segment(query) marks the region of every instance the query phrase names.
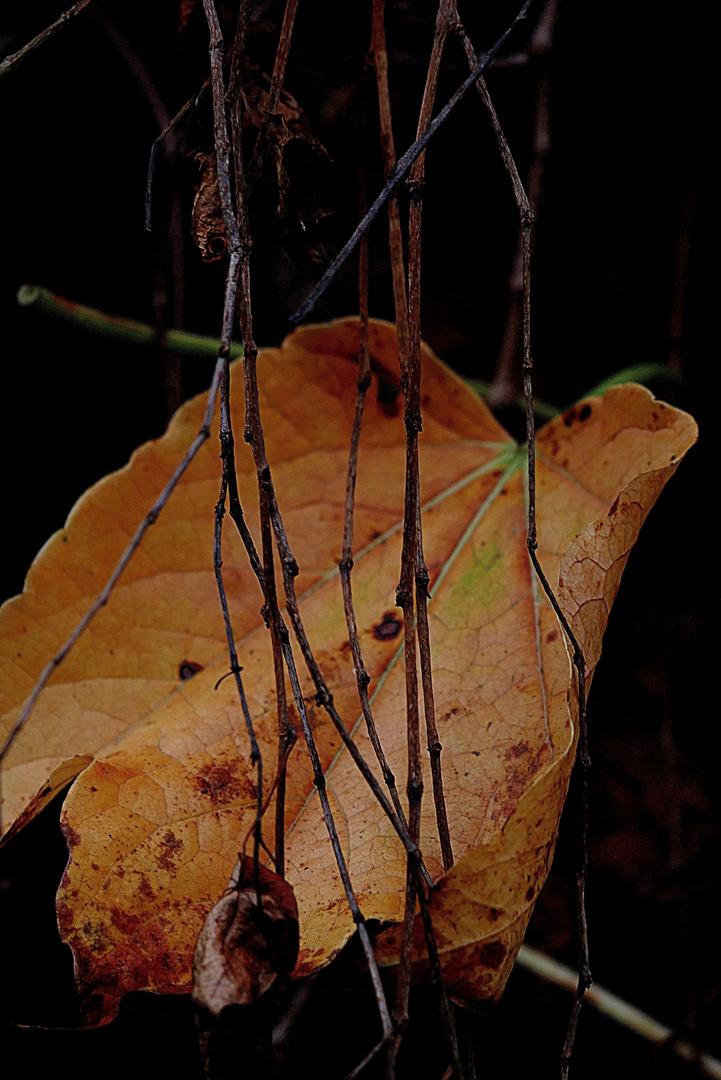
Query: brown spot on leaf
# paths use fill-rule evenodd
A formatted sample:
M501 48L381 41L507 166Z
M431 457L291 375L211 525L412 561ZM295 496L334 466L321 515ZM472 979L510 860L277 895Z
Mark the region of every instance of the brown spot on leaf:
M591 405L587 403L580 410L578 414L578 419L580 422L584 422L590 417L592 413L592 409Z
M199 663L187 660L183 660L179 665L178 674L178 678L183 681L185 681L191 678L196 674L203 670L203 665Z
M168 830L160 842L162 850L158 860L160 865L163 869L170 870L175 868L174 861L182 848L182 842L176 837L172 831Z
M558 639L558 629L553 629L547 634L546 639L546 643L551 643Z
M153 899L155 893L147 879L142 876L138 889L139 893L148 899Z
M141 916L128 913L115 908L111 912L111 920L113 925L122 933L128 936L136 934L142 922Z
M215 764L203 767L197 774L196 782L197 790L203 795L208 795L214 805L224 805L240 798L243 793L243 785L228 769L220 765Z
M507 950L505 945L500 942L490 942L482 947L479 954L480 962L485 966L493 970L497 970L500 966L505 958Z
M525 896L526 901L529 902L533 899L535 895L535 891L533 886L529 886Z
M389 417L397 417L401 413L400 388L379 376L377 388L377 400L383 414Z
M575 407L570 409L565 413L563 415L563 422L566 427L571 427L576 419L576 412Z
M404 627L402 621L394 612L390 611L384 614L380 622L373 626L373 636L378 640L392 640L398 637Z

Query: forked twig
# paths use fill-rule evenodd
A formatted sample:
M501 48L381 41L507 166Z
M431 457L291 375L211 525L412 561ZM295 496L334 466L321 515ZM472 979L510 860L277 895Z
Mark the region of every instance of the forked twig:
M92 3L92 0L80 0L75 5L60 15L58 19L15 53L5 58L0 64L0 79L11 72L15 68L33 51L52 37L55 33L63 28L76 16Z
M287 606L297 634L302 628L292 581L298 569L289 547L278 509L266 455L259 406L256 365L257 351L253 338L250 299L249 248L242 167L242 149L237 103L231 99L230 106L235 107L233 148L235 168L237 223L231 199L229 138L225 109L226 99L221 60L223 41L214 0L202 0L209 28L216 153L220 192L230 251L240 255L239 317L243 341L246 399L246 438L253 452L261 493L261 503L265 494L281 559ZM324 819L349 907L364 951L377 1002L384 1038L389 1036L391 1028L390 1018L365 920L356 900L327 795L325 779L306 709L287 630L280 625L281 645L295 702L300 716ZM242 61L243 38L247 7L243 2L240 11L231 81L239 85L237 72ZM306 639L301 639L301 647L308 664L309 659L317 669ZM256 555L251 561L257 575L265 575ZM267 605L267 586L264 590Z
M474 70L452 96L419 139L414 142L397 163L389 180L365 216L318 283L305 300L289 319L290 323L298 323L308 316L357 245L397 186L404 180L414 162L425 149L431 139L477 79L492 63L510 34L525 17L533 0L526 0L514 20L479 62Z

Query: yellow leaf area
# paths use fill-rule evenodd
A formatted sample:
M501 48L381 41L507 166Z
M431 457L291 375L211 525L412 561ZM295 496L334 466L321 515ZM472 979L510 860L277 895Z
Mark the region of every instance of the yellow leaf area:
M188 991L193 950L204 917L225 890L255 813L255 772L233 679L223 680L228 661L212 565L213 512L221 478L216 426L104 607L51 681L4 763L4 821L22 825L75 776L62 812L71 858L57 899L61 931L73 950L88 1023L106 1022L129 990ZM425 555L432 585L429 613L437 720L455 866L443 877L428 768L421 831L421 852L437 885L430 902L448 986L458 999L494 998L501 991L550 861L575 745L573 676L563 633L532 572L526 548L525 456L470 389L424 347L420 460ZM592 669L622 569L649 508L695 437L694 421L631 384L586 401L545 427L538 437L539 554ZM347 458L356 395L358 338L356 319L296 330L279 349L262 350L258 360L262 421L281 512L300 571L296 583L304 625L338 709L360 750L381 778L361 719L337 571L341 553ZM139 448L126 468L106 478L81 498L63 531L49 541L29 572L24 593L2 607L2 724L9 731L38 674L82 616L201 424L205 400L198 398L181 408L163 438ZM394 601L401 557L405 440L395 329L377 321L370 328L372 375L361 440L355 512L353 594L378 732L401 791L405 789L406 722L402 616ZM303 689L344 853L363 914L384 924L376 943L381 964L395 963L407 865L401 844L304 678ZM296 975L308 974L329 961L354 931L323 820L302 735L288 762L286 872L298 902L301 949ZM232 522L223 526L223 571L249 706L262 752L266 791L274 780L277 722L270 640L260 615L262 597ZM258 544L257 476L248 447L237 445L239 493ZM232 373L232 410L236 433L245 425L242 367ZM425 953L419 936L415 965L422 978ZM273 847L272 802L263 835Z

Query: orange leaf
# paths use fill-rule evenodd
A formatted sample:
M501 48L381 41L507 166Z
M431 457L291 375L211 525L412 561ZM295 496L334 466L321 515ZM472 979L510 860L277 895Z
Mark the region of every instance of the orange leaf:
M5 763L6 817L26 821L75 774L62 817L72 856L57 901L62 933L73 949L88 1022L106 1022L128 990L188 991L193 951L203 920L224 890L254 816L254 778L248 742L232 679L215 686L228 664L212 566L213 508L220 487L217 442L211 439L200 452L106 605L53 679ZM531 571L525 544L525 457L472 391L425 348L423 378L424 427L420 447L425 552L431 579L430 625L437 713L455 866L443 877L431 798L425 798L420 843L430 873L441 882L430 900L445 973L454 997L473 1000L500 994L549 864L575 746L575 694L565 638ZM641 387L629 384L591 399L546 426L538 436L539 555L592 670L623 567L645 516L696 435L691 418L659 402ZM367 760L374 760L360 716L339 583L346 464L357 379L358 321L303 328L259 357L261 405L268 455L289 539L301 569L297 585L305 625L337 707ZM9 729L40 670L87 608L200 424L205 403L198 398L181 408L164 437L139 449L128 466L90 489L33 564L23 594L3 607L3 724ZM394 606L400 561L405 447L395 330L385 323L371 325L372 385L366 406L356 495L354 600L379 733L401 790L405 783L405 718L401 612ZM346 859L364 916L392 924L402 917L406 857L395 834L305 681L304 690ZM300 911L300 954L295 974L307 974L329 961L354 931L314 791L309 760L302 739L290 758L287 797L287 871ZM272 659L260 612L262 597L232 526L224 524L224 574L246 690L265 763L275 760L277 735ZM256 473L247 447L238 447L238 489L257 541ZM382 964L397 960L397 933L390 925L377 944ZM232 373L235 430L243 426L242 369Z

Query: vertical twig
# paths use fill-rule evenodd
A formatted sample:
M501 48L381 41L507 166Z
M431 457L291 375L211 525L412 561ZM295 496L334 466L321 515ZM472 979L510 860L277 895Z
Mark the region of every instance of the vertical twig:
M579 720L578 760L580 767L579 779L581 795L581 834L577 873L577 911L579 942L579 978L568 1028L562 1052L561 1073L563 1080L567 1078L584 994L592 982L589 960L585 894L587 874L588 802L588 773L590 766L586 717L586 685L585 658L578 642L541 567L537 553L535 466L535 425L532 386L532 357L530 343L530 264L533 215L529 208L522 220L524 293L523 298L523 367L528 457L528 520L527 543L530 559L547 596L558 617L571 645L573 662L577 673Z
M477 84L497 138L501 155L511 179L521 221L521 272L522 287L523 375L528 455L528 514L527 547L533 567L571 645L573 663L577 674L579 715L579 733L578 760L580 769L581 815L581 832L577 873L577 916L579 940L579 973L578 984L562 1054L562 1078L567 1078L583 997L592 982L589 963L587 923L585 896L587 872L588 800L588 772L590 765L586 716L586 687L585 658L578 642L541 567L537 553L535 466L535 422L533 406L531 341L530 337L531 237L534 214L484 81L479 79ZM551 35L557 12L557 0L550 0L537 31L536 49L545 53L550 47ZM459 19L456 24L470 67L477 71L476 55ZM543 118L536 123L543 128ZM540 185L540 174L536 176Z
M389 766L377 732L368 694L370 679L363 660L352 594L354 507L360 437L366 394L371 382L369 344L368 280L369 274L368 239L365 235L360 243L359 264L359 308L360 320L359 343L359 372L357 382L357 391L347 470L342 553L339 565L346 623L361 707L369 737L378 761L398 819L407 828L406 820L393 773ZM361 160L359 164L359 208L361 219L366 212L365 172L362 157L366 145L361 137ZM363 118L366 98L365 89L367 66L362 77L361 103L361 127L364 131Z
M209 31L214 110L214 127L219 184L231 260L237 252L239 264L238 314L243 342L246 401L245 437L251 447L258 477L261 508L266 504L280 556L288 611L305 658L314 677L323 682L303 629L293 581L299 570L289 546L278 507L266 455L259 405L257 377L257 348L253 339L249 263L250 247L244 189L239 86L243 58L247 3L243 0L239 11L229 92L233 123L233 151L237 221L231 198L228 126L225 113L226 99L222 68L223 41L214 0L203 0ZM357 902L339 840L327 794L324 774L307 714L287 631L281 623L280 642L295 701L301 720L324 818L349 907L361 941L373 985L385 1040L390 1036L391 1024L378 970L364 918ZM269 600L266 576L256 554L250 558L255 572L263 582L266 606ZM332 698L323 683L327 700L324 704L332 704ZM255 550L248 534L246 541L250 553Z
M416 482L415 505L415 555L414 568L418 637L426 726L437 826L445 872L454 864L448 819L443 788L441 761L441 745L436 724L432 678L430 638L427 608L429 577L423 554L418 467L417 434L412 444L408 442L408 452L414 454L415 462L412 468ZM409 369L418 383L412 390L417 405L417 423L420 431L421 323L421 251L422 197L426 156L423 152L412 166L408 182L410 193L409 240ZM448 33L457 18L453 0L441 0L437 15L433 46L416 134L420 137L430 124L434 104L440 64Z
M531 163L526 184L529 208L537 215L547 160L550 148L549 109L549 86L548 59L552 46L554 29L558 14L559 0L549 0L540 17L529 44L529 59L540 66L536 95L535 116ZM493 406L509 405L516 400L516 385L513 375L521 335L523 282L523 256L522 243L520 239L508 281L508 314L489 402ZM486 87L479 82L479 88L498 138L502 156L510 173L515 192L518 199L517 174ZM463 35L464 48L473 50L467 36Z
M371 46L377 86L382 154L385 180L388 184L396 165L396 157L391 114L384 12L386 0L373 0ZM399 346L399 360L402 374L406 372L408 341L408 311L402 233L398 198L394 191L388 199L389 241L395 312Z
M474 69L432 121L421 138L417 139L398 161L387 183L353 233L315 287L310 292L304 301L290 317L289 321L295 325L308 316L340 270L397 186L404 180L412 165L472 86L492 63L514 29L526 16L532 0L525 0L517 15L491 48L478 62Z

